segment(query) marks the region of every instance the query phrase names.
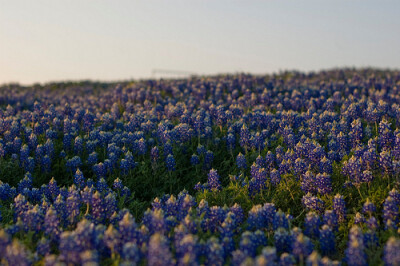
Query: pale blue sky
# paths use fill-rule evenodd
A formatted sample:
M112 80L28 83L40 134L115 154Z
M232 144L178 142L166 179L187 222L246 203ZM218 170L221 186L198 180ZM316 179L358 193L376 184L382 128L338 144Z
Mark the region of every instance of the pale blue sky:
M151 0L135 1L33 0L0 0L0 83L11 82L28 83L67 80L91 79L98 80L111 80L152 77L152 69L165 69L187 71L203 74L234 72L269 73L290 69L307 71L346 66L362 67L366 66L400 68L400 1L340 0L292 0L237 1L233 0Z

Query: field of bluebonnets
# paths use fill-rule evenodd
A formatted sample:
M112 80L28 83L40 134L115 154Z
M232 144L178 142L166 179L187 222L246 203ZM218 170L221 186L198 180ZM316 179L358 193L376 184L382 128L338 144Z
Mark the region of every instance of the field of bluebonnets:
M400 197L400 71L338 69L313 73L284 72L268 76L227 75L170 80L152 80L118 84L89 82L73 83L58 83L26 87L11 84L0 89L0 265L13 265L275 265L400 265L399 209Z

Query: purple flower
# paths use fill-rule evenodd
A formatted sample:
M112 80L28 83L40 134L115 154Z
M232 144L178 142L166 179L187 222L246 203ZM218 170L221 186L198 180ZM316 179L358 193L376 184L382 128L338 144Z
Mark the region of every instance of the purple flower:
M213 169L211 169L208 175L208 185L210 186L211 190L219 190L221 189L221 185L219 179L220 178L218 174L217 170Z
M400 251L399 253L400 245L400 240L395 238L396 237L390 237L388 241L386 243L384 248L384 252L383 259L385 263L385 265L391 265L389 266L399 265L400 263Z
M339 194L336 194L333 200L333 209L336 214L338 218L339 223L341 223L345 221L346 215L346 209L344 197Z

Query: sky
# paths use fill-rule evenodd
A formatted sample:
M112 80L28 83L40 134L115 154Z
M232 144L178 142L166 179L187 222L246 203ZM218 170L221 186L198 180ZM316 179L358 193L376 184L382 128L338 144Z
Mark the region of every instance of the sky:
M243 72L256 74L273 73L286 70L315 71L337 67L361 67L400 68L400 1L341 0L266 0L262 1L250 0L145 0L141 1L129 0L112 1L92 0L24 0L0 0L0 84L14 82L25 84L70 80L93 80L108 81L149 78L172 75L154 70L182 71L200 75Z

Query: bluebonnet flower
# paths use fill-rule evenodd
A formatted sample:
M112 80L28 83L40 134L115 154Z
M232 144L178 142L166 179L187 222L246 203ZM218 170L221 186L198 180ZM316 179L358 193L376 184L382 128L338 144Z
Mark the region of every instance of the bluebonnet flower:
M45 256L49 254L50 254L50 241L46 238L42 237L38 242L36 250L39 255L41 256Z
M213 237L211 237L207 242L207 263L210 264L219 265L223 265L224 261L224 250L222 246L219 242L217 238Z
M385 224L387 228L391 228L387 225L394 226L395 229L399 218L398 219L399 213L399 208L395 201L392 197L388 196L385 200L384 204L383 205L383 217Z
M319 236L319 228L321 224L321 221L319 216L314 212L310 212L308 213L307 213L304 224L305 228L305 230L304 232L306 236L313 238L315 238Z
M117 191L118 191L122 190L123 186L122 181L118 178L116 178L113 183L113 189Z
M33 231L37 233L42 230L41 229L43 224L44 216L41 209L38 205L34 205L36 206L30 208L25 212L23 216L23 220L25 231Z
M4 258L8 265L30 265L32 262L32 256L29 251L29 250L26 249L24 245L19 242L18 240L14 239L10 245L8 245L6 249Z
M129 162L125 159L121 159L120 166L121 173L124 175L127 175L130 169L129 164Z
M0 181L0 199L4 201L5 201L14 197L16 193L16 189L12 187L7 183L4 183Z
M212 167L212 163L214 159L214 155L212 151L209 150L205 153L204 158L204 166L203 164L204 169L210 169Z
M271 151L267 151L269 152L265 155L265 164L267 168L269 168L273 166L275 162L275 156Z
M53 204L54 207L60 220L61 225L65 225L67 216L66 213L66 206L65 201L60 193L55 200Z
M28 162L27 161L29 156L29 146L25 144L21 147L20 152L20 160L23 166L24 165Z
M179 208L178 203L175 197L176 196L171 195L168 199L167 201L166 199L165 205L163 209L165 213L166 216L176 216Z
M348 139L346 135L341 131L337 136L337 142L339 146L339 151L343 153L347 152L348 148Z
M366 255L364 249L364 245L363 240L362 233L359 227L355 226L351 228L349 236L349 240L347 249L345 251L345 261L346 261L348 265L368 265Z
M147 262L148 264L153 266L158 265L174 265L174 261L172 257L171 251L169 249L167 241L164 236L158 233L156 233L151 236L149 243L147 257Z
M57 213L53 207L50 207L46 213L44 221L44 225L45 233L49 238L55 241L57 241L61 232L60 221L57 215Z
M151 149L150 153L151 159L151 161L154 163L158 161L159 157L159 150L157 146L155 146Z
M276 249L273 247L268 246L263 248L260 255L256 257L255 263L259 266L264 265L274 265L277 259Z
M367 225L369 229L374 230L376 230L378 228L378 224L376 218L372 216L372 217L369 218L366 222Z
M302 177L301 186L301 188L304 193L315 193L317 190L315 186L316 186L316 180L315 176L311 171L307 171Z
M93 152L89 154L87 161L88 164L91 165L95 165L98 161L98 155L94 150Z
M389 193L389 196L394 200L397 205L400 205L400 194L397 190L393 188Z
M315 184L317 188L317 190L320 194L325 195L323 194L328 194L332 192L332 188L330 175L326 174L328 173L325 173L321 174L317 174L317 176L315 178Z
M220 178L218 174L217 170L213 169L211 169L208 175L208 183L209 185L212 190L220 190L221 188L221 186L219 178Z
M391 155L389 150L383 150L380 154L380 165L382 169L387 175L391 173L393 169L393 167Z
M322 213L324 206L324 202L320 199L317 197L313 196L309 193L307 193L307 194L303 196L302 201L303 206L308 209L311 210L315 211L319 213Z
M292 253L300 262L305 260L311 253L313 250L313 245L308 237L307 237L300 233L296 238L292 244Z
M395 137L394 144L392 148L392 153L394 157L396 160L400 160L400 133L397 133Z
M280 210L275 214L273 222L273 229L276 230L280 227L281 227L287 230L289 229L289 222L285 213L284 213Z
M98 178L100 178L105 177L106 171L105 165L101 162L99 163L94 165L93 167L93 171L97 177Z
M207 231L208 230L212 232L216 232L221 225L223 223L226 216L226 210L218 206L212 206L209 210L208 214L207 219L203 219L201 226L202 226L203 231Z
M147 145L144 139L145 138L141 138L138 142L138 150L140 155L142 155L146 153L147 151Z
M83 117L83 127L86 132L90 132L93 128L94 124L94 118L95 118L93 114L88 110L87 109Z
M170 142L168 142L164 144L164 148L163 150L164 156L172 155L173 154L172 147L172 146Z
M6 154L6 149L5 149L3 144L1 142L0 144L0 158L3 158Z
M272 169L270 173L271 183L271 184L275 186L279 184L281 180L281 178L279 170L273 169Z
M337 230L338 224L338 220L336 214L333 210L326 210L323 217L323 223L329 226L333 230Z
M357 212L354 219L354 223L358 225L359 224L361 224L365 222L365 218L364 217L361 213Z
M66 216L70 224L74 224L80 212L80 207L81 201L79 192L76 190L74 186L72 186L71 188L70 186L69 196L66 200L65 209L66 207Z
M240 145L247 153L247 151L250 147L250 133L246 125L244 123L240 131Z
M41 163L41 164L43 168L44 172L49 173L51 170L51 158L47 155L46 155L42 158Z
M251 195L255 195L255 194L260 192L264 189L266 188L267 174L266 170L264 168L260 169L257 166L256 168L252 174L253 177L251 179L249 183L249 187L248 187L250 196Z
M296 179L298 180L302 175L304 175L307 170L307 165L304 159L300 158L297 158L294 163L294 171L296 175Z
M77 169L78 168L82 165L81 158L79 156L75 156L72 158L67 160L66 165L67 169L70 171L75 172Z
M102 197L98 191L96 191L93 195L91 200L92 214L94 221L98 224L103 223L103 222L105 218L105 208Z
M334 254L336 250L335 245L335 236L331 227L325 224L322 227L319 231L319 240L321 251L321 252L323 255L327 255Z
M24 177L18 184L17 192L18 191L20 193L25 189L32 189L32 175L28 172L27 172ZM10 186L7 183L8 187ZM5 184L4 186L6 186Z
M362 211L364 212L362 213L369 214L371 216L376 210L376 206L367 198L366 202L364 203Z
M60 259L66 263L75 264L79 263L80 261L80 255L79 257L80 249L79 245L77 242L77 237L75 233L73 232L66 231L61 234L60 239L59 250L60 248L60 254L59 259Z
M170 171L175 171L175 165L176 167L174 156L171 154L169 154L166 159L166 166L169 172Z
M274 242L276 249L278 253L287 252L291 252L292 250L292 241L293 241L291 236L288 232L288 231L283 228L279 228L275 231L274 236Z
M243 233L240 240L239 245L240 250L244 252L247 256L254 257L256 254L256 250L257 246L255 242L254 236L251 232L247 231Z
M99 255L97 251L95 250L87 250L80 253L80 258L82 265L88 265L99 264Z
M326 158L328 157L324 157L320 162L320 171L323 173L332 174L332 165L331 161Z
M33 172L35 168L35 161L33 157L28 157L27 161L25 165L25 171L28 172Z
M235 219L238 224L241 224L243 222L244 218L244 212L240 205L236 203L229 209L234 213L235 217Z
M383 149L387 148L388 149L392 147L393 140L394 138L393 133L390 127L391 126L389 122L387 120L383 119L379 124L379 140L380 144Z
M75 173L74 178L74 184L79 188L83 188L85 185L85 179L82 172L81 172L79 168L78 168Z
M190 159L191 165L195 165L194 166L199 164L200 162L199 157L195 154L194 153L191 157L191 161Z
M351 124L351 129L349 133L349 136L351 140L353 147L354 147L362 141L363 134L363 130L362 126L361 121L360 119L355 119Z
M107 183L104 178L100 178L97 182L96 185L96 189L97 187L98 192L102 193L108 189L108 187Z
M110 249L112 254L116 254L115 253L119 254L122 247L120 241L121 237L118 231L118 230L115 229L112 224L110 224L107 229L104 233L103 241L106 246Z
M279 265L282 266L292 266L296 265L296 261L294 256L293 255L286 252L285 252L281 254L279 261Z
M346 209L344 197L339 194L336 194L333 200L333 209L336 214L338 218L339 223L341 223L345 221L346 215Z
M133 241L137 240L138 235L137 230L137 225L134 219L130 213L128 213L130 212L126 213L118 224L119 226L119 232L121 236L121 239L122 243L130 243L128 242Z
M205 154L206 150L204 146L202 145L198 145L197 150L196 150L199 155L201 155Z
M375 249L378 245L379 241L378 240L377 234L376 234L375 230L368 229L364 234L363 237L363 241L366 249Z
M75 139L74 144L74 151L77 155L78 154L82 153L83 149L83 139L79 136L78 135Z
M129 263L133 264L137 264L140 260L140 253L136 243L134 242L128 242L124 244L122 248L122 253L121 255L122 259Z
M158 232L162 233L165 232L166 228L165 214L164 214L163 210L159 209L160 210L155 209L157 210L151 211L149 210L145 212L143 219L144 223L148 228L148 229L151 233Z
M239 153L237 156L236 161L237 166L239 169L243 169L243 170L247 168L247 165L245 156L243 154Z
M50 181L47 188L49 193L54 200L59 194L60 192L60 190L55 179L54 180L54 176Z
M400 247L400 240L395 238L396 237L390 237L388 241L386 243L384 249L384 253L383 258L385 265L391 265L389 266L399 265L400 263L400 255L399 251Z
M267 203L263 205L256 205L252 207L248 214L248 218L247 222L250 229L260 229L265 227L266 228L272 228L275 215L276 211L274 204L270 203Z
M37 136L33 133L29 136L28 141L28 145L31 150L36 150L36 148L38 144Z

